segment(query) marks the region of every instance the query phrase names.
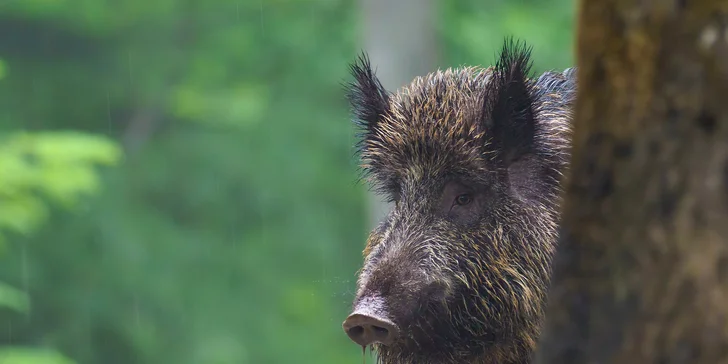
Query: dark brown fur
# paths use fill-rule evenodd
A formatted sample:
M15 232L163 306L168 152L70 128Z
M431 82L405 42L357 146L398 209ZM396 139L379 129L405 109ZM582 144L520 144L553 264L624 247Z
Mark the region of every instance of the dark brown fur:
M400 335L392 345L373 344L383 364L524 363L530 360L540 329L558 225L561 177L569 160L571 105L575 86L573 68L561 73L547 72L536 80L529 79L530 49L508 40L496 65L486 69L470 67L439 71L417 79L394 95L387 93L375 77L365 56L351 67L356 81L350 85L349 94L362 135L360 149L364 170L372 186L394 202L394 209L370 235L364 252L365 260L359 276L355 308L373 299L381 303L388 319L399 327Z

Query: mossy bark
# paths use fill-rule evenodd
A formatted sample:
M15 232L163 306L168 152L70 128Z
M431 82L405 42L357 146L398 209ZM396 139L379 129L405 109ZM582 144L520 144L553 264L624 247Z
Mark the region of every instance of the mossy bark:
M546 322L534 363L602 363L678 363L705 364L728 363L728 0L580 1L577 52L579 70L571 170L567 177L560 244L554 262Z

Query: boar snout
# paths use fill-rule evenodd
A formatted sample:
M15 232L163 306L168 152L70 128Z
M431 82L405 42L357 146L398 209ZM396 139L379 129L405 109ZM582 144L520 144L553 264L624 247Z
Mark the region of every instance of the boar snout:
M388 316L383 299L378 297L361 299L352 312L343 323L343 328L351 340L362 346L367 346L376 343L380 343L384 345L391 344L399 334L399 330Z

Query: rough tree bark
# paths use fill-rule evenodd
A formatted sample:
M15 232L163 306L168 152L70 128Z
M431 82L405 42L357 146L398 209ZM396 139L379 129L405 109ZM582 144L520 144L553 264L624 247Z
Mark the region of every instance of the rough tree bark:
M728 363L728 0L623 0L581 1L578 31L578 84L571 171L567 179L560 245L553 265L553 277L546 320L535 363L581 363L678 363L705 364Z

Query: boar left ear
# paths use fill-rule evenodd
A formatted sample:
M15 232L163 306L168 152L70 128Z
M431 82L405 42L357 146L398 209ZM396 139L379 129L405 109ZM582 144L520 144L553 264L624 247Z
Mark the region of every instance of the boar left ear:
M507 38L504 42L499 58L494 68L493 75L486 91L482 119L486 132L492 136L493 148L498 152L499 160L507 166L532 151L536 129L535 115L533 107L534 98L532 91L533 86L528 80L531 69L531 48L520 42L514 42L512 38Z
M388 111L389 106L389 95L373 72L369 59L366 53L362 52L354 63L350 65L350 73L354 77L354 81L346 85L346 93L356 120L356 124L363 129L365 135L370 135L384 114Z

